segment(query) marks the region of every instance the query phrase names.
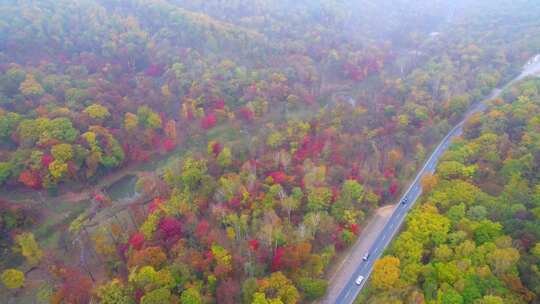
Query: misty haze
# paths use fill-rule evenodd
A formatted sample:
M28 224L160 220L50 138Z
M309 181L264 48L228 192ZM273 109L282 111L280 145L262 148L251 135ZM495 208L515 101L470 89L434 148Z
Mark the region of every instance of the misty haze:
M0 0L0 303L13 304L425 304L540 304L540 0Z

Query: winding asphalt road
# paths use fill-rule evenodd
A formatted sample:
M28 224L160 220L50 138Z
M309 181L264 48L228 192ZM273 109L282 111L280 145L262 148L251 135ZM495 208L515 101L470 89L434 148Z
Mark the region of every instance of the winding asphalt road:
M342 289L335 302L339 304L351 304L363 288L370 275L373 268L374 261L381 257L385 249L398 231L408 212L422 193L421 179L424 174L429 173L433 173L441 156L448 148L453 138L460 136L463 130L463 125L468 118L475 113L486 110L485 101L481 101L472 105L462 120L446 135L435 149L415 178L408 189L404 193L384 228L379 233L369 251L369 258L358 265L353 275ZM505 88L526 77L534 74L540 72L540 55L537 55L525 65L521 74L508 83L501 89L494 89L486 100L490 100L498 97ZM361 274L364 278L359 286L355 281ZM405 199L407 203L403 203Z

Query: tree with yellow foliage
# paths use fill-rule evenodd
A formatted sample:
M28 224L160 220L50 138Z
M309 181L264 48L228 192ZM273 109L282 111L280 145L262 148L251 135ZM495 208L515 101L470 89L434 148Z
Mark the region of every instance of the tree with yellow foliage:
M105 119L110 116L110 114L107 108L99 104L93 104L89 106L83 111L83 112L90 116L90 117L99 121L103 121Z
M281 272L279 271L273 273L268 277L261 280L259 286L259 292L265 295L268 300L275 299L280 301L285 304L294 304L299 301L300 295L298 291L290 279Z
M68 165L62 161L56 160L49 164L48 168L51 175L53 177L58 180L61 179L68 170Z
M25 79L20 85L19 89L24 96L29 97L39 97L43 95L45 91L39 82L37 82L33 74L27 74Z
M54 159L59 161L61 162L65 162L71 160L73 156L73 150L71 145L69 144L56 144L58 145L54 145L51 149L51 154L53 155Z
M387 290L395 288L400 278L400 261L398 258L391 256L385 256L385 257L376 261L374 265L372 276L372 281L373 287L378 289Z
M137 127L139 123L138 116L135 114L128 112L124 114L124 129L129 132L130 132L137 128Z
M437 185L438 181L438 180L437 176L432 174L433 173L426 172L422 177L421 182L423 193L428 193Z
M1 276L2 283L9 289L16 289L21 287L24 285L25 279L24 273L16 269L8 269L4 271L3 272Z
M25 232L20 234L15 237L15 240L18 246L15 249L21 253L25 257L27 261L30 265L37 265L43 256L43 253L37 242L36 242L33 234L29 232Z

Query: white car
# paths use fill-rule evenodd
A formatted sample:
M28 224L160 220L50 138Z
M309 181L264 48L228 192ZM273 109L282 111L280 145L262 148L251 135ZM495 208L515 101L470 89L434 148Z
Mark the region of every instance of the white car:
M361 285L362 281L363 283L364 277L365 276L360 275L359 275L355 282L356 285Z
M370 253L368 252L366 252L363 257L363 259L362 257L363 261L367 261L369 259Z

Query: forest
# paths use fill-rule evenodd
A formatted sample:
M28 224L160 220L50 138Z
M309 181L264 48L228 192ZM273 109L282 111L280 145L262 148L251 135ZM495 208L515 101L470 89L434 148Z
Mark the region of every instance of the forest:
M513 78L540 49L540 5L525 1L447 1L218 0L5 0L0 3L0 292L13 303L194 303L307 304L324 298L330 270L354 243L377 208L395 203L435 146L474 103ZM540 289L539 206L540 192L536 175L540 82L534 79L519 83L491 103L488 112L469 119L462 138L453 144L434 174L423 179L424 195L385 257L377 262L368 289L358 300L373 303L536 303Z

